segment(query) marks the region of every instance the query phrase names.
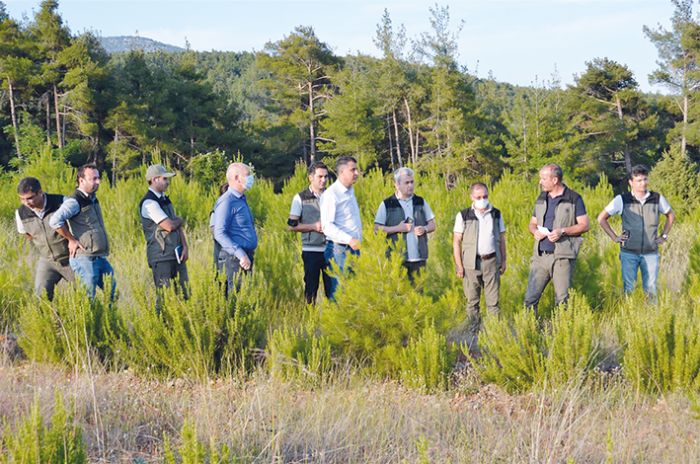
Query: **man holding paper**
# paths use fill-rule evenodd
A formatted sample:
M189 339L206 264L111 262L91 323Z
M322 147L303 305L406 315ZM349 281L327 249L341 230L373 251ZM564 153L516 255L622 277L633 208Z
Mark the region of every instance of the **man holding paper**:
M188 258L188 249L183 228L185 222L175 215L175 211L170 199L164 194L170 184L170 179L176 173L167 171L164 166L157 164L149 166L146 173L146 179L149 185L148 191L142 199L139 207L142 226L147 245L146 251L149 266L153 273L154 282L158 290L170 286L170 281L178 277L180 287L184 297L187 298L188 273L185 263ZM160 300L156 305L160 307Z
M529 224L529 230L535 238L534 249L524 301L525 306L534 310L537 316L537 306L541 296L550 280L554 283L555 303L559 305L567 300L576 260L582 241L582 234L589 230L589 219L581 196L563 183L563 173L561 167L555 164L547 164L539 172L539 182L542 192L536 202L532 218Z

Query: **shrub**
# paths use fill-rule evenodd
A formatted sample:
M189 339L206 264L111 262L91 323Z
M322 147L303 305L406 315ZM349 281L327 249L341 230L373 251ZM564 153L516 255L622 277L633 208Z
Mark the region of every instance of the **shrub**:
M269 369L273 377L288 380L302 380L318 385L328 378L331 370L331 348L327 338L323 336L314 336L305 330L283 327L273 332L269 340L267 361Z
M447 344L445 336L437 332L432 325L426 326L418 339L412 339L406 347L400 352L400 379L407 386L430 392L447 389L447 378L451 365L447 350Z

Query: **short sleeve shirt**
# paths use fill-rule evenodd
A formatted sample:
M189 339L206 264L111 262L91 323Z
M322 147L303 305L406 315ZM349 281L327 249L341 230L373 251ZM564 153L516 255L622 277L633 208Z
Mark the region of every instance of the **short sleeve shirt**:
M421 261L418 249L418 237L412 232L405 235L408 257L407 261L412 262ZM397 199L399 202L404 212L405 218L414 217L413 206L413 197L406 199ZM386 225L386 208L383 200L379 206L374 220L375 224ZM426 218L426 222L433 220L435 216L426 200L424 202L424 210Z
M605 211L611 216L618 215L622 213L624 207L622 197L621 195L617 195L605 208ZM668 201L663 195L659 195L659 211L663 214L668 214L672 209ZM643 199L638 199L643 205L648 198L651 192L647 192Z
M147 199L143 203L141 209L141 216L152 221L157 224L168 218L167 214L163 210L156 200ZM158 193L149 188L157 197L161 198L163 195Z
M543 226L551 231L553 228L555 211L558 204L564 199L564 195L560 195L554 198L547 195L546 198L547 209L544 217ZM544 252L553 253L555 249L555 243L546 238L539 242L539 251ZM577 217L585 215L587 213L581 196L579 196L575 204L575 216ZM533 217L535 216L535 212L533 210Z
M479 233L477 241L477 251L479 255L487 255L496 252L496 248L497 244L493 242L493 216L488 213L492 210L488 210L483 213L474 210L476 216L479 223ZM464 232L464 221L460 211L456 216L453 231L454 233L463 234ZM501 234L505 233L506 230L502 214L499 219L498 227Z

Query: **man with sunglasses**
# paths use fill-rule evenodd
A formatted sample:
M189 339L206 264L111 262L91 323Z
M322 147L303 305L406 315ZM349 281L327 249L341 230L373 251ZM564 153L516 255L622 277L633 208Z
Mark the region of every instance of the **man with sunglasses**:
M453 231L453 253L457 277L463 279L463 286L467 304L468 344L471 352L475 349L479 329L481 324L480 307L481 290L483 290L487 309L494 314L500 313L499 304L500 277L506 270L505 226L501 212L490 204L488 188L485 184L478 182L470 186L472 206L463 210L457 214Z

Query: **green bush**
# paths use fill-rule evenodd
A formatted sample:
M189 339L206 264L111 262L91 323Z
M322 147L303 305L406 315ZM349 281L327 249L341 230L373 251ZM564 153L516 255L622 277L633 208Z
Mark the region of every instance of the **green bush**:
M273 377L285 380L301 380L316 385L320 384L328 378L331 371L331 347L326 337L309 334L305 330L283 327L274 331L270 337L267 352L267 365Z
M452 364L448 355L446 338L431 325L427 325L424 329L419 338L411 341L400 353L400 378L404 385L414 388L421 389L427 392L446 390L448 385L447 378Z
M74 422L73 417L66 409L61 396L57 394L55 400L54 409L50 424L46 426L42 417L38 400L33 402L28 416L13 427L6 423L4 433L0 437L0 464L33 463L53 463L78 464L87 463L87 456L82 440L82 431Z
M172 449L170 441L166 435L164 438L164 464L222 464L239 462L232 454L226 445L218 446L212 441L208 448L198 440L196 428L191 421L185 421L180 433L180 446L176 451Z

